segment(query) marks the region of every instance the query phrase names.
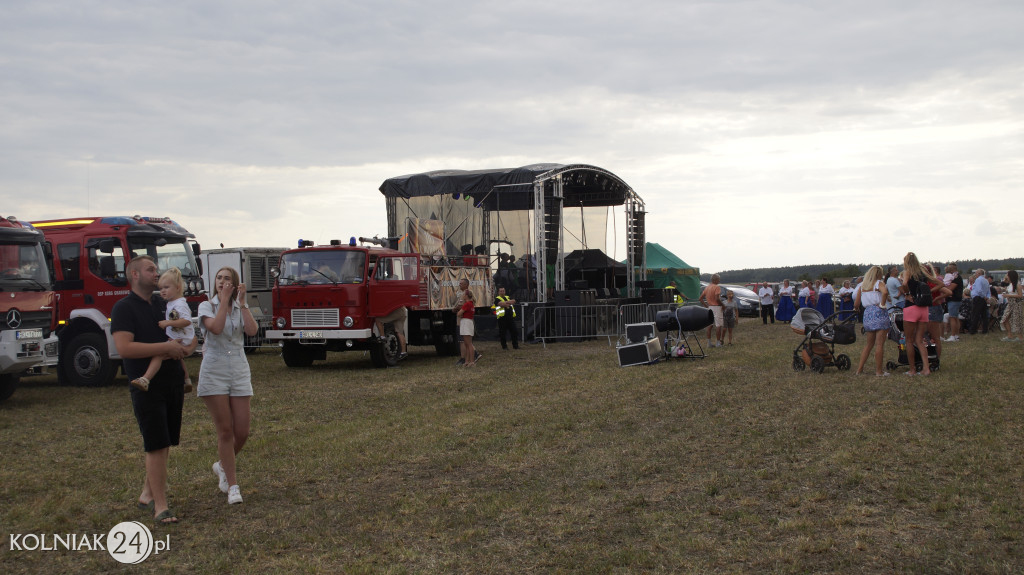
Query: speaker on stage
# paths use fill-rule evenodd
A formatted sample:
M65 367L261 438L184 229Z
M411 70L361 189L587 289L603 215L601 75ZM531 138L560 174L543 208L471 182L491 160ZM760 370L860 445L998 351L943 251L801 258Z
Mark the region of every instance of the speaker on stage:
M679 307L674 311L670 310L657 311L655 325L659 331L669 331L680 330L686 332L693 332L704 328L714 323L714 316L710 309L700 306L685 306Z

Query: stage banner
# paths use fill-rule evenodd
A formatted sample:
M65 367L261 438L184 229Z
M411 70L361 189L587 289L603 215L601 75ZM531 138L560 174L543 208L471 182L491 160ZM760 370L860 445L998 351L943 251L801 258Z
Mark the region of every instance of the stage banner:
M412 251L428 257L443 257L445 253L444 234L444 222L440 220L428 219L410 218L407 223L407 231Z
M493 286L488 267L458 267L436 266L429 269L428 275L430 300L430 310L453 309L457 300L456 294L460 280L464 278L469 280L470 288L474 296L476 307L490 307L493 299Z

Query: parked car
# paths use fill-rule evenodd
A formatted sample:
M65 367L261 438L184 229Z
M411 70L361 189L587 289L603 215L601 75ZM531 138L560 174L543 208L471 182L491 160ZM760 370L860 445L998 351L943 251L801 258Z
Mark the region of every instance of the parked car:
M738 312L741 317L758 317L760 314L760 305L758 296L755 292L740 286L725 284L720 284L721 294L722 300L726 299L726 293L730 290L734 292L734 297L737 301ZM701 281L701 290L707 287L708 282Z

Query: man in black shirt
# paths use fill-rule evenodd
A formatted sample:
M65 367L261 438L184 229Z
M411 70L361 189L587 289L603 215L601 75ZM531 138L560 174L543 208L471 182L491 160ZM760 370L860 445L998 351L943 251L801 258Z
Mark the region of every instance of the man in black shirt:
M125 269L132 292L116 303L111 312L111 330L115 345L123 361L125 372L130 380L145 374L151 357L160 356L166 358L161 368L151 382L147 392L130 386L133 409L144 442L146 476L142 493L139 498L139 506L145 508L152 506L156 521L163 523L177 523L177 517L169 510L166 498L167 468L170 446L179 442L184 394L184 374L179 360L192 352L196 345L196 339L188 348L170 339L157 323L163 319L162 305L166 303L152 295L158 288L159 273L155 262L149 255L132 258Z

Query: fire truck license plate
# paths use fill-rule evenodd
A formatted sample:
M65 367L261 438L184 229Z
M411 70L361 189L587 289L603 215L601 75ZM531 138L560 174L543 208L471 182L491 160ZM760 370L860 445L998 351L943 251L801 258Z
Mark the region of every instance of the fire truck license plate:
M311 339L316 338L318 339L323 338L323 332L319 330L314 331L305 331L299 331L299 339Z
M41 329L31 329L29 330L21 330L16 332L16 340L29 339L40 339L44 336Z

